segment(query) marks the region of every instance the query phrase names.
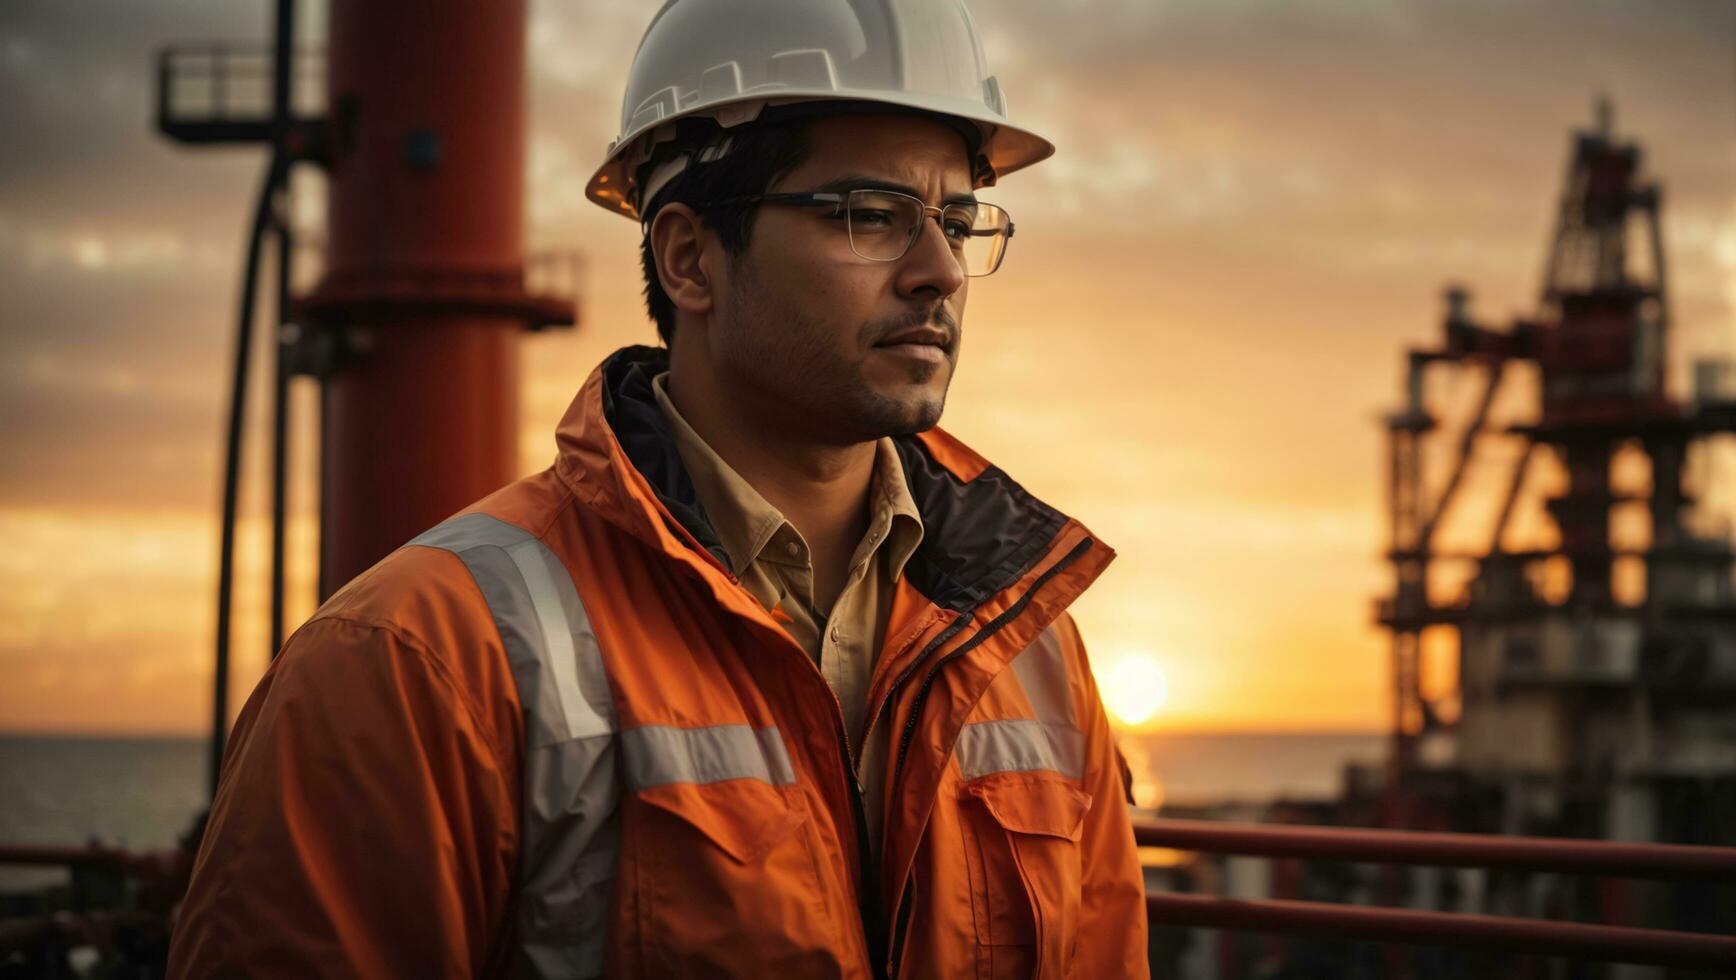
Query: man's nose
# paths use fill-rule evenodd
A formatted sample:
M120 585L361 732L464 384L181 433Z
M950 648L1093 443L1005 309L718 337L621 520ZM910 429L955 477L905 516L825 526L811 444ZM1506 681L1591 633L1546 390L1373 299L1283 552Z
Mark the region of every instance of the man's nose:
M941 226L939 217L926 213L918 228L917 237L901 261L897 285L900 295L913 299L928 294L943 298L951 295L963 287L966 278L960 255L954 251Z

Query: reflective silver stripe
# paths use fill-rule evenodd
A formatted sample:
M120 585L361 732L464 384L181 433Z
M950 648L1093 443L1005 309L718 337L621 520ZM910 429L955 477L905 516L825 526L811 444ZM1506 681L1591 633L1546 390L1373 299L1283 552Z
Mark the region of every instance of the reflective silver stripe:
M566 608L559 595L559 584L564 584L581 616L585 616L573 590L570 576L540 541L528 540L506 550L523 576L547 646L546 662L567 726L567 738L585 738L613 732L611 701L605 697L594 703L584 695L587 687L604 694L608 693L599 651L586 616L580 631L571 630ZM579 663L587 664L590 684L580 685Z
M514 975L528 977L600 977L603 973L609 902L619 849L618 754L612 734L567 741L527 750L524 782L524 839L521 845L518 943L521 961Z
M626 779L633 791L674 783L708 783L734 779L755 779L774 785L793 785L795 776L784 742L775 726L756 730L747 725L723 725L689 728L650 725L621 732Z
M1070 725L1052 725L1027 718L969 723L961 730L955 753L964 779L969 780L993 773L1050 770L1072 779L1082 778L1085 746L1083 733Z
M1043 631L1029 646L1015 657L1011 666L1032 708L1034 717L1047 724L1077 726L1069 669L1055 627Z
M409 543L450 551L466 564L488 605L507 656L524 713L525 751L516 975L531 977L590 977L602 975L608 907L619 844L619 786L614 707L605 668L589 618L564 565L532 533L487 515L472 513L447 521Z
M1012 660L1011 671L1031 707L1034 719L1005 719L969 723L962 730L954 752L964 780L998 772L1050 770L1072 779L1082 778L1086 739L1077 724L1069 670L1061 642L1051 626Z
M614 729L614 710L601 657L587 615L568 574L557 558L528 531L484 514L472 513L447 521L409 543L452 551L468 566L490 609L504 645L525 712L527 745L540 746L605 733Z

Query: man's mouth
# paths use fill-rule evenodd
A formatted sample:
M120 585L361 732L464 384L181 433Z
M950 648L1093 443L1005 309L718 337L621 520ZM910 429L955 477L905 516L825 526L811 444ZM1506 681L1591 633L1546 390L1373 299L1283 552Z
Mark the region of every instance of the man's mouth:
M938 351L943 355L950 353L951 347L951 337L947 330L927 326L898 331L873 345L882 349L895 349L907 353L914 353L921 349L930 349Z
M874 350L902 359L937 364L946 363L950 358L949 348L944 345L930 342L886 342L875 345Z

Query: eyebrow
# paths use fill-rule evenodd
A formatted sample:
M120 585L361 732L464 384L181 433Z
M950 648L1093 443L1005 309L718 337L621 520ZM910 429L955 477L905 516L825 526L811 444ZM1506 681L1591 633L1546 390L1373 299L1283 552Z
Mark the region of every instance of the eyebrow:
M851 174L838 177L824 183L816 190L822 192L846 192L854 190L878 190L899 192L921 200L924 196L915 188L898 182L872 176ZM973 193L963 193L949 196L942 201L942 206L957 204L975 207L979 202Z

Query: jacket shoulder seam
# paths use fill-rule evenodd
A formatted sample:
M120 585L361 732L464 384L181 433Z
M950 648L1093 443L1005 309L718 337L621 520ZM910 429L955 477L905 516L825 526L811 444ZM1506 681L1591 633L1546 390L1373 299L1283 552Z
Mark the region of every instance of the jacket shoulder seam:
M482 713L472 693L454 676L450 667L444 660L434 654L430 644L394 624L378 620L337 613L329 613L312 618L306 625L310 626L323 621L383 632L393 636L429 668L430 676L437 678L440 684L453 694L478 734L485 742L498 763L505 759L489 725L485 724Z
M577 498L571 487L566 484L564 480L557 480L563 499L561 503L552 509L547 519L530 532L540 542L546 542L550 531L563 515L574 508L577 502Z

